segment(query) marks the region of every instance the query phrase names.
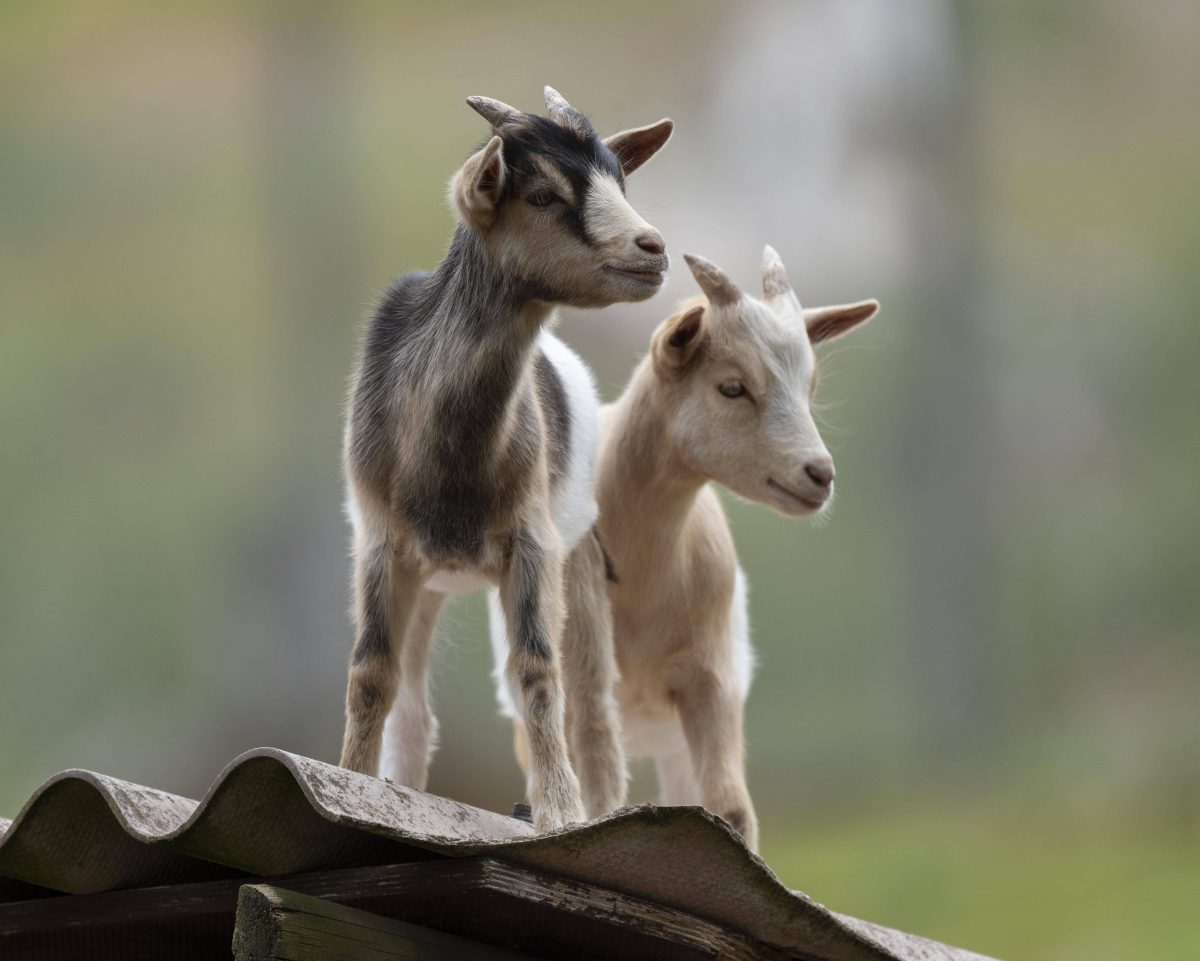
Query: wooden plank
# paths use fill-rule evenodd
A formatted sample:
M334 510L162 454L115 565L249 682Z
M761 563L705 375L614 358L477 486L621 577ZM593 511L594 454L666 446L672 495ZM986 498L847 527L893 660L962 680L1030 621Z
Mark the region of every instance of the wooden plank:
M307 873L261 881L293 891L542 958L603 961L624 957L661 961L704 961L718 958L733 961L780 961L785 955L758 942L681 911L615 892L486 858L418 862ZM138 961L170 957L175 961L228 957L239 889L245 878L0 904L0 957L7 961L53 957L59 961L98 961L107 957ZM821 961L816 953L787 955Z
M725 961L776 961L785 957L782 953L722 927L679 910L589 884L536 872L492 859L478 859L478 889L515 908L518 904L526 915L546 911L552 916L547 934L558 937L560 932L568 932L576 938L586 929L606 933L596 940L623 950L622 957L648 957L652 949L655 957L721 959ZM612 955L563 941L562 948L571 957L605 958Z
M236 961L529 961L530 956L326 901L270 885L245 885L240 889L232 949Z

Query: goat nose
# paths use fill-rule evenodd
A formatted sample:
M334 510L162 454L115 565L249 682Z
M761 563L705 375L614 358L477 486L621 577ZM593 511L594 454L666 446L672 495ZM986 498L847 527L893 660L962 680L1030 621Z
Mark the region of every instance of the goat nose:
M656 255L662 255L665 251L665 244L661 234L657 230L651 229L634 238L636 245L645 252Z
M828 488L833 482L835 475L833 461L827 457L812 461L805 466L805 472L812 481L822 488Z

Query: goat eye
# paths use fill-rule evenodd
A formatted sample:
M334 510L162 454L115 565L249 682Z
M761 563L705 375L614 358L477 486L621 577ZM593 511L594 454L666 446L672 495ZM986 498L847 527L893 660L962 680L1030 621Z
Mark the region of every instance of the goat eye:
M719 391L724 397L734 399L742 397L746 394L746 389L744 385L738 382L725 382L718 387Z
M537 207L546 207L556 202L558 198L553 192L546 190L543 190L532 193L526 197L526 201L531 205Z

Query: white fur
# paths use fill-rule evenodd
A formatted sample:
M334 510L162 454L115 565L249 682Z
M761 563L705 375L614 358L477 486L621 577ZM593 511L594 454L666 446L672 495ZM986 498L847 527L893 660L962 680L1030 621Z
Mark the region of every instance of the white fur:
M730 633L732 641L733 666L743 700L748 696L757 662L750 635L748 608L748 582L744 572L739 564L736 574L734 591L730 611Z
M427 679L402 675L401 680L402 687L390 710L385 722L379 774L398 783L424 790L429 761L437 747L438 735L438 724L435 717L426 714L427 694L423 689ZM429 740L418 748L409 733L427 721L430 727Z
M599 397L590 371L576 353L552 333L543 329L538 344L558 373L564 388L571 417L570 449L566 476L555 495L552 509L565 552L572 550L593 527L599 513L594 495L596 455L599 437ZM505 621L496 588L488 589L488 611L489 633L493 654L493 674L502 715L511 718L520 717L506 674L509 647Z
M615 243L628 244L629 240L647 233L656 233L650 225L632 208L617 182L611 175L597 171L591 177L583 214L588 233L595 243L602 245Z
M599 514L595 498L595 471L599 434L599 397L590 371L577 354L551 332L543 330L537 343L556 370L562 382L570 413L570 446L567 474L554 496L553 516L566 552L572 550L592 528Z
M489 590L487 596L489 636L493 655L493 677L499 709L502 716L511 719L515 719L521 716L517 708L517 702L510 687L506 673L509 646L504 616L497 590Z

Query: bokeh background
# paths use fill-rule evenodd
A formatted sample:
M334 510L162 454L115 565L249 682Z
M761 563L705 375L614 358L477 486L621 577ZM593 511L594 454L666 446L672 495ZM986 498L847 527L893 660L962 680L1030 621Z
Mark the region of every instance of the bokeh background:
M589 3L5 3L0 6L0 811L12 817L39 782L63 767L84 766L195 797L237 752L263 743L335 761L350 633L338 445L356 327L393 274L436 263L452 230L443 185L486 130L462 99L477 92L540 111L542 84L555 84L606 133L672 115L675 139L629 186L634 205L664 232L673 253L701 252L752 286L763 242L777 246L805 303L880 297L881 317L825 355L819 400L839 469L839 501L827 525L783 521L758 505L729 504L751 591L761 669L749 709L750 779L764 821L763 855L784 880L836 909L1013 960L1194 959L1200 938L1200 626L1197 476L1200 471L1200 181L1200 6L1180 1L1065 0ZM501 810L523 793L490 687L480 601L453 604L437 642L436 700L444 731L431 789ZM563 315L562 328L613 398L673 300L695 291L683 269L652 303ZM649 799L653 780L640 770L635 795Z

